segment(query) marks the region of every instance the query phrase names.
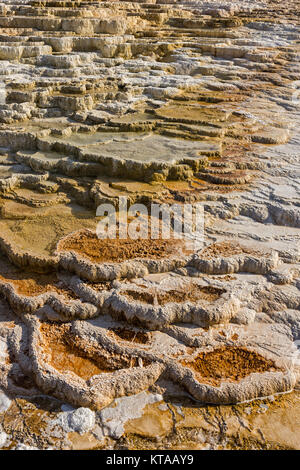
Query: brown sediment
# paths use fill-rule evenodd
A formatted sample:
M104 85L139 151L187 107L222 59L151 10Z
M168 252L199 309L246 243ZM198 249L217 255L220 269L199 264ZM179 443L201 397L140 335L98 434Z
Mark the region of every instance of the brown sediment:
M54 284L55 280L57 283L58 281L54 273L52 279L47 275L36 275L33 273L24 274L23 279L15 279L5 278L0 275L0 280L11 283L18 294L26 296L36 296L44 293L51 292L56 292L57 294L62 295L68 300L77 298L70 289L66 288L61 288Z
M253 255L258 254L258 251L248 247L240 245L239 243L232 241L225 241L221 242L215 243L204 248L201 252L199 256L202 258L207 259L215 258L219 256L224 256L228 257L241 254L246 254Z
M233 275L228 274L226 275L213 275L212 274L211 279L217 280L228 281L233 281L237 279L237 277Z
M193 361L182 361L181 364L193 370L196 374L197 379L201 382L207 383L214 386L219 386L222 381L226 381L235 382L240 380L252 373L262 373L268 371L273 371L278 370L272 360L268 360L259 354L241 347L222 347L212 351L200 353Z
M11 284L18 294L26 296L35 296L49 292L55 292L58 294L63 295L67 300L77 298L70 289L59 280L56 272L48 273L47 274L31 272L27 270L25 271L14 266L4 259L0 257L0 281Z
M71 235L63 239L58 243L57 251L72 251L97 263L102 262L120 262L136 258L154 258L156 259L178 255L180 250L186 253L184 241L172 239L167 240L159 239L155 240L149 239L140 239L136 240L130 239L99 239L95 233L86 230L82 230Z
M108 281L101 281L96 283L85 281L85 284L89 287L98 292L107 291L111 289L112 287L112 282Z
M224 146L222 153L222 160L225 161L236 161L240 163L241 162L240 158L243 157L245 158L247 155L247 153L254 150L255 146L253 143L243 141L243 142L230 141L225 143ZM248 158L247 158L242 161L246 162L250 159ZM211 156L210 161L214 158L212 157Z
M211 192L223 194L232 193L243 190L244 192L249 188L249 184L241 184L237 185L231 184L218 184L207 180L201 179L194 177L192 181L190 181L190 189L177 191L178 190L169 190L172 197L172 201L178 201L188 203L192 203L196 201L203 201L203 194L206 192Z
M232 171L222 172L218 172L214 171L213 173L202 173L202 178L207 180L212 183L218 184L235 185L245 184L245 183L249 182L253 175L249 174L246 170L233 170Z
M40 330L42 335L43 341L42 345L43 351L49 359L48 360L50 365L60 372L64 373L69 370L85 380L89 380L92 376L115 371L123 368L134 367L138 365L138 359L125 356L110 354L102 348L97 346L91 342L85 341L78 336L73 335L70 330L70 326L66 324L60 325L46 322L41 325Z
M0 282L10 283L18 294L33 297L37 295L44 294L47 292L55 292L58 294L63 295L68 300L78 298L63 282L58 279L57 272L41 273L32 272L27 270L25 271L13 265L7 260L2 257L0 259Z
M6 282L10 283L18 294L26 296L35 296L49 292L55 292L60 295L62 295L68 300L75 299L78 297L73 294L71 290L66 287L60 287L54 282L58 283L59 282L55 273L49 275L30 273L24 273L17 275L17 279L12 278L9 276L4 277L0 274L0 281Z
M125 295L130 298L141 302L150 304L154 304L156 299L158 304L163 305L170 302L177 302L179 303L188 301L192 302L196 302L200 300L210 302L217 300L226 290L218 288L211 286L200 286L196 284L191 284L183 289L163 291L144 291L144 292L132 290L122 291L122 295Z
M51 401L50 397L41 396L29 401L24 398L16 398L12 403L10 408L5 414L3 418L2 425L5 430L5 432L11 436L12 440L5 448L9 449L13 449L17 442L21 441L25 442L29 440L44 445L44 448L49 447L49 443L52 445L59 440L58 436L51 435L48 431L51 419L55 419L56 415L54 411L58 411L58 405L57 401Z
M149 333L141 331L136 331L125 328L113 328L109 331L111 332L118 338L133 343L145 344L149 343L151 333Z
M182 122L188 121L195 122L207 122L208 124L215 121L222 121L226 119L226 113L219 108L215 107L209 107L206 102L204 106L200 106L198 102L193 102L191 101L182 103L178 101L179 102L171 102L155 111L158 117L170 119L179 120Z
M147 303L153 305L154 303L155 298L155 294L147 291L141 292L142 291L128 290L126 291L122 291L121 294L124 295L130 299L140 301L138 302Z
M70 334L68 325L56 325L45 323L43 323L40 328L43 338L43 350L49 358L49 364L60 372L65 373L66 371L70 371L86 380L95 375L97 375L103 372L112 372L109 370L100 368L93 360L89 358L78 349L68 342L67 337Z
M24 389L31 389L35 387L35 384L32 378L29 376L25 374L20 374L17 376L12 377L13 383L19 387L21 387Z
M189 92L185 91L173 97L173 102L196 102L201 105L205 105L209 104L231 102L236 102L241 101L244 97L243 93L235 92L237 93L230 92L230 93L223 91L215 91L217 90L210 91L207 89L203 89L200 84L199 88L196 86L194 90Z

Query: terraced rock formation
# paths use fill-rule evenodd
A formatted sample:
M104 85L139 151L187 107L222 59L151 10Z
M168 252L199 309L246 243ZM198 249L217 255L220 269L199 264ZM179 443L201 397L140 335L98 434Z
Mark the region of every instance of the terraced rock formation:
M0 11L0 449L98 449L102 448L155 449L299 449L300 424L298 420L300 371L297 345L300 339L300 186L299 182L300 116L300 42L299 1L160 0L128 1L1 0ZM118 211L120 195L135 203L202 203L205 213L205 238L203 248L189 251L182 240L98 239L96 207L110 202Z

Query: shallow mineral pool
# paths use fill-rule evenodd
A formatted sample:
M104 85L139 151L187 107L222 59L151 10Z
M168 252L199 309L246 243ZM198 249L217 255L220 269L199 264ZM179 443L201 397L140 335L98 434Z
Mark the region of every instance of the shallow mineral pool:
M220 143L212 140L206 141L193 141L153 134L122 133L114 134L116 133L97 132L93 134L74 134L69 137L59 138L50 138L50 142L56 141L77 146L87 151L99 154L105 157L116 157L124 159L147 162L154 161L173 163L185 159L195 159L202 155L214 155L220 153Z

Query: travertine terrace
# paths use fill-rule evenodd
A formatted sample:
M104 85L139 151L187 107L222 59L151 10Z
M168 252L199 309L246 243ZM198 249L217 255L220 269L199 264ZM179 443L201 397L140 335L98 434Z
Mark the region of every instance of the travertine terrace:
M300 62L299 1L199 0L93 1L69 0L2 0L0 7L0 447L4 449L158 449L299 449L300 365L297 348L300 337L300 270L299 265L300 207ZM205 245L200 251L188 252L180 241L98 240L96 209L101 203L111 203L118 209L119 196L126 196L131 204L202 202L205 210Z

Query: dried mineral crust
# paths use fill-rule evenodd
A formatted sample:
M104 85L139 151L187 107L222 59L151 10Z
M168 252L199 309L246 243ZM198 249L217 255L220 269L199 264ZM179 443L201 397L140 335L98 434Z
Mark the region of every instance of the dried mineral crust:
M176 0L126 1L2 0L0 6L0 449L154 449L299 449L300 319L300 186L299 182L300 116L300 56L299 1L248 0ZM203 204L205 215L205 239L203 248L190 251L181 240L98 239L96 207L109 203L119 211L119 196L127 197L128 203Z

